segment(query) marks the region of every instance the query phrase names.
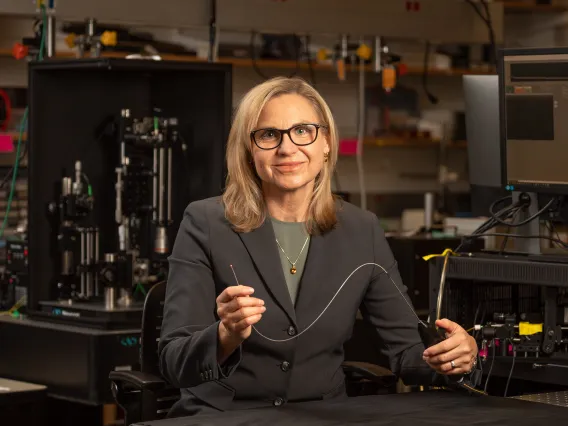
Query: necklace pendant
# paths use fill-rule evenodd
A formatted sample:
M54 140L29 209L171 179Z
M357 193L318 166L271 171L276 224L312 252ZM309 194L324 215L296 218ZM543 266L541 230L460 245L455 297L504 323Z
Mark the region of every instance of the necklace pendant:
M296 274L297 270L294 265L290 270L291 275L292 274Z

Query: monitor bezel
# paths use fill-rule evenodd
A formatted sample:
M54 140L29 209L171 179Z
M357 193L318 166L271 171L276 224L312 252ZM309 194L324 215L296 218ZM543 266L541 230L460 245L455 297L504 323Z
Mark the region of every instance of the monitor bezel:
M497 71L498 75L499 99L499 112L501 117L499 126L500 130L500 148L501 176L502 188L507 191L524 192L531 192L535 193L556 195L557 194L564 195L568 194L568 182L557 184L549 184L523 183L511 185L508 181L507 176L507 145L506 122L505 89L505 57L510 56L545 55L564 55L568 54L568 47L554 47L552 48L505 48L498 51Z

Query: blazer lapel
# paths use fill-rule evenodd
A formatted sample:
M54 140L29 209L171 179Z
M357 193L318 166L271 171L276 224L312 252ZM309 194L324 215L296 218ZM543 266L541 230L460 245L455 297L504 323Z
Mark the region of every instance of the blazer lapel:
M277 302L287 314L292 322L296 325L296 315L286 283L277 247L275 243L275 235L271 223L267 220L262 226L251 232L238 234L246 247L256 267L269 290Z

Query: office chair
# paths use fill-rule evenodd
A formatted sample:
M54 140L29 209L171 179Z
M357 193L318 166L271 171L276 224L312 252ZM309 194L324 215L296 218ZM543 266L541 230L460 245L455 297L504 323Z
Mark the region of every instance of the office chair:
M113 395L116 402L124 411L126 425L138 422L156 420L165 418L171 407L180 397L179 389L172 387L161 377L159 366L158 346L162 321L166 289L166 281L154 285L148 292L143 309L140 349L140 371L112 371L109 376ZM396 377L388 369L366 362L344 361L343 366L346 377L348 396L396 392Z

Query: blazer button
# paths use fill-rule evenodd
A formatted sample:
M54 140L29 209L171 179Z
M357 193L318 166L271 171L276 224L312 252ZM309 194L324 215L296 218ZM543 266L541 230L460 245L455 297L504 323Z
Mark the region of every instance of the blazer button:
M281 370L285 372L289 371L290 367L290 363L286 361L285 361L283 362L282 362L281 366Z
M275 407L276 406L281 406L283 403L283 399L279 397L275 399L273 403Z
M287 332L289 336L293 336L296 335L296 329L292 326L289 327Z

